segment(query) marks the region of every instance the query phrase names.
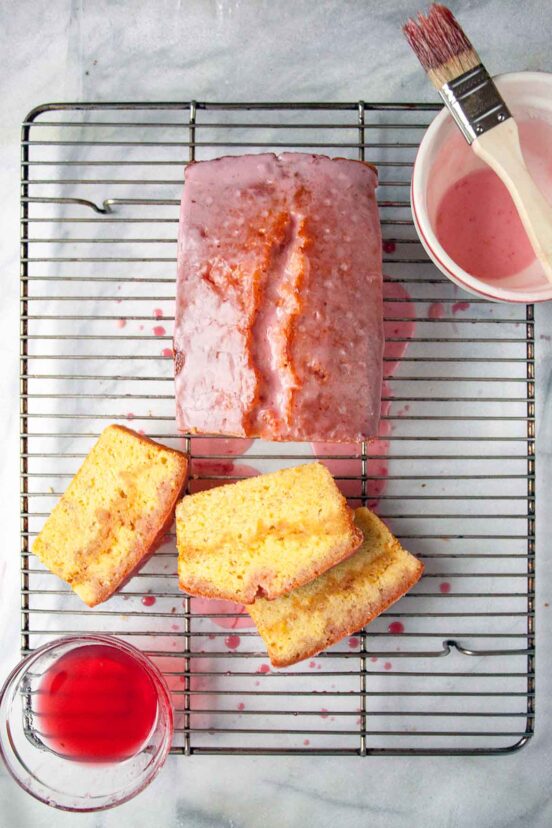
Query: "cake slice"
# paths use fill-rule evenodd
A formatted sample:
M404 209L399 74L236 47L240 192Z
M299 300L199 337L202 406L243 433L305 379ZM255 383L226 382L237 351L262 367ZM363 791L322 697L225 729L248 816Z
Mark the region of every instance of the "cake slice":
M180 452L160 445L124 427L111 425L104 430L44 525L34 542L32 550L47 568L67 582L81 599L91 607L109 598L129 575L148 557L173 521L175 505L186 483L187 457Z
M177 422L180 431L291 441L355 442L377 434L382 380L383 320L381 233L376 196L377 174L373 166L361 161L303 153L263 154L226 157L193 163L187 166L180 214L176 313L174 339Z
M242 604L250 604L261 594L272 600L310 581L354 552L361 543L363 533L354 525L353 514L327 468L319 463L288 468L188 496L179 503L176 512L179 586L192 595L213 598L223 598Z
M271 663L277 667L289 666L312 656L365 626L408 591L421 577L424 565L404 549L383 523L365 507L355 511L355 521L364 538L360 549L351 557L311 582L274 601L259 599L247 609L266 645Z

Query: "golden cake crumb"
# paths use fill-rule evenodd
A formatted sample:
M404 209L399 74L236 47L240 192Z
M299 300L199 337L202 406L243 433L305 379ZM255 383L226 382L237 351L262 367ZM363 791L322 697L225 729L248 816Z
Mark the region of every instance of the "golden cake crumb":
M318 462L297 467L288 468L188 496L179 503L176 514L179 586L192 595L223 598L250 605L259 594L272 599L310 581L354 552L361 543L363 533L354 525L353 514L327 468Z
M52 512L34 543L32 550L47 568L67 582L86 604L94 606L110 597L127 577L144 561L172 523L175 504L185 485L188 460L182 453L158 444L125 427L112 425L104 430Z
M424 567L420 561L404 549L379 518L363 506L355 511L355 521L364 538L361 547L353 556L326 572L315 580L272 602L259 598L248 610L266 645L271 662L276 667L288 666L315 655L345 637L361 629L407 592L420 579Z

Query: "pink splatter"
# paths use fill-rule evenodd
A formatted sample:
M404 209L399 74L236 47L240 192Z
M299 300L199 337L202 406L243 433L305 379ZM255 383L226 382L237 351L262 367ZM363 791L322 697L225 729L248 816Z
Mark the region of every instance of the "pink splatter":
M388 627L390 633L395 634L400 634L404 632L404 626L401 622L397 621L393 621L395 622L390 623Z
M240 636L234 634L228 636L224 639L226 647L231 650L236 650L239 646L241 642Z
M180 629L179 625L177 624L172 624L171 626L171 630L175 631L179 631Z
M245 708L245 704L242 702L241 702L237 705L237 709L240 711L243 711Z
M163 326L159 325L153 327L153 332L155 336L163 336L166 334L166 330Z
M351 637L348 642L351 649L357 648L359 646L360 640L358 637Z
M144 325L142 324L140 325L139 326L139 330L142 331L144 330Z
M455 314L461 311L467 311L470 307L470 303L466 301L460 301L453 304L451 309L453 314Z
M439 589L442 594L448 594L451 590L451 584L448 582L443 582L439 585Z
M148 607L152 606L156 603L156 599L154 596L150 595L146 595L142 597L141 602L144 606Z
M329 712L327 709L323 708L321 710L321 718L325 719L328 718L329 714Z
M227 617L211 617L209 620L214 624L221 628L230 630L252 628L254 625L250 617L245 610L244 606L228 601L221 599L208 599L191 597L190 602L190 606L193 613L200 615L210 615L227 614Z
M305 746L309 746L310 745L310 741L309 739L305 739L303 743Z
M265 664L261 664L257 670L257 672L263 674L267 674L271 671L269 665Z
M253 439L194 437L193 442L194 454L207 456L212 455L237 456L244 454L253 443ZM213 460L215 463L221 461Z
M116 323L118 328L124 328L126 325L127 324L126 319L120 318Z
M373 655L370 659L371 662L376 663L378 660L378 658L374 656Z
M308 668L315 669L316 667L316 662L314 661L310 661L308 666L310 667Z
M239 478L253 477L259 474L258 470L250 466L241 464L235 464L229 460L209 460L192 458L192 464L190 480L190 492L194 493L214 488L228 483ZM194 451L197 451L197 443L194 439ZM219 479L204 479L210 477Z
M174 354L172 348L163 348L161 352L163 357L169 358L173 358Z
M126 415L126 419L130 421L134 419L135 416L133 412L128 412Z
M137 433L138 433L143 436L145 436L145 431L142 429L137 429Z
M387 670L387 671L392 669L392 663L390 662L385 662L384 665L384 669Z
M163 315L163 310L160 308L155 308L153 311L153 313L154 317L158 319L162 319L164 314Z
M444 304L441 302L434 302L429 306L428 313L428 317L432 320L437 320L443 318L445 311Z
M396 243L390 240L384 240L382 244L383 251L386 253L391 253L395 252L396 248Z

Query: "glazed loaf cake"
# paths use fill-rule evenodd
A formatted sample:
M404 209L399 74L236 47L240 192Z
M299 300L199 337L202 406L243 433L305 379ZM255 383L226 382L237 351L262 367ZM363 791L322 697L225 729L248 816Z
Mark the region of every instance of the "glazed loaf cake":
M127 577L145 560L173 521L175 504L185 485L188 461L182 453L160 445L124 427L111 425L104 430L52 512L34 543L32 551L53 572L67 582L81 599L91 607L110 597Z
M223 598L249 605L261 594L272 600L307 582L353 553L361 543L363 533L354 525L353 514L326 467L319 463L312 463L300 467L288 468L188 496L179 503L176 512L179 586L192 595L213 598Z
M355 511L355 523L364 535L362 545L354 555L309 583L274 601L258 598L248 610L264 641L272 664L277 667L288 666L314 655L362 628L396 601L418 581L423 571L423 564L404 549L383 523L365 507Z
M229 156L188 165L180 214L176 316L174 340L177 418L179 430L275 440L353 442L377 434L380 406L383 348L381 242L379 218L375 195L377 176L373 167L363 162L298 153Z

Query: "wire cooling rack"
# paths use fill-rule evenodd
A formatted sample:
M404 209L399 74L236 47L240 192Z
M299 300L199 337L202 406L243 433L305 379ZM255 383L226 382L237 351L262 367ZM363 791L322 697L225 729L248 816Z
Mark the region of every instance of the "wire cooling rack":
M53 104L38 107L25 119L22 136L21 301L21 423L22 537L21 646L24 654L62 634L103 631L125 638L150 654L168 678L176 712L175 753L449 754L506 752L524 745L534 730L534 330L532 306L495 305L461 295L427 260L413 230L407 193L416 148L437 107L417 104L216 104L192 103ZM384 249L386 339L384 409L380 439L349 448L200 439L179 436L175 430L171 351L174 311L176 240L183 165L188 160L268 150L299 149L368 160L378 165ZM328 464L353 504L369 503L427 568L424 578L406 597L368 627L320 656L284 670L271 670L260 639L235 607L192 600L178 591L173 534L135 577L110 601L91 611L29 552L32 539L104 425L110 422L127 423L156 439L189 451L192 461L191 489L319 457Z

